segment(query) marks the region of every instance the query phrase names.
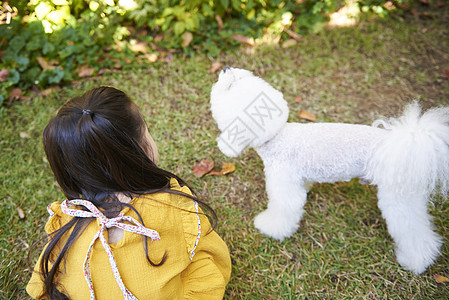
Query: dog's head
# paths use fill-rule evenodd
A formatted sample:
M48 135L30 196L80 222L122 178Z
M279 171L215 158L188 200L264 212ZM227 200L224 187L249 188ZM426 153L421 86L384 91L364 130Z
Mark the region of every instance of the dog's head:
M226 67L220 72L218 80L213 86L211 92L211 104L212 116L216 121L221 132L219 138L217 139L219 148L225 155L234 157L240 155L245 148L250 147L257 147L274 137L287 121L289 110L286 102L283 97L282 93L263 80L248 70Z

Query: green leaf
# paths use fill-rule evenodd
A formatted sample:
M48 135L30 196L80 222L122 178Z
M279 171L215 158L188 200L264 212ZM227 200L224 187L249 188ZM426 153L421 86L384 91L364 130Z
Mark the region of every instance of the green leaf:
M66 0L51 0L51 2L55 5L69 5L69 2Z
M26 50L30 51L34 51L40 48L42 44L43 36L41 36L37 35L37 36L32 37L30 41L28 42L26 46Z
M10 50L16 52L16 53L20 51L26 44L26 42L23 36L19 35L16 35L9 43L8 50Z
M7 78L11 81L14 85L18 83L20 79L20 73L14 69L8 69L9 75Z
M29 58L28 58L24 56L20 56L16 58L16 62L19 66L19 71L24 71L28 66L30 61Z
M56 68L50 71L50 75L48 79L48 83L51 84L55 83L59 83L64 76L64 72L63 70L59 68Z
M47 15L49 13L53 10L53 6L45 2L40 2L37 7L36 5L35 11L36 15L39 20L43 20Z
M42 49L43 53L43 54L47 55L53 53L55 50L55 46L51 43L47 42L44 44L43 51Z
M173 28L174 32L174 33L176 36L180 36L185 30L185 23L183 22L176 22Z
M226 9L228 8L229 4L229 0L220 0L221 5Z

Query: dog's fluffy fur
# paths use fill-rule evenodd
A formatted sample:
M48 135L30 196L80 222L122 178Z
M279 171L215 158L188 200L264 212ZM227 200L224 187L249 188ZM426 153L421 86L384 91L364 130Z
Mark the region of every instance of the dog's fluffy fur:
M448 193L449 184L449 107L442 107L429 110L423 114L417 102L408 105L400 118L374 121L373 126L332 123L286 123L288 116L288 106L281 93L264 81L246 70L226 67L220 74L218 81L213 85L211 93L211 106L212 114L222 132L218 140L218 146L225 155L238 156L246 147L254 147L264 162L267 192L269 199L268 208L255 218L255 227L268 236L280 240L290 236L298 229L308 191L313 182L325 182L348 181L356 177L378 186L378 205L387 224L389 232L396 244L396 253L398 261L404 268L418 274L422 273L438 256L442 238L434 232L431 217L426 211L431 193ZM262 93L270 107L262 104L252 112L248 109ZM258 121L257 117L264 122L262 127ZM236 133L240 134L240 138L235 138ZM238 128L232 132L231 126Z

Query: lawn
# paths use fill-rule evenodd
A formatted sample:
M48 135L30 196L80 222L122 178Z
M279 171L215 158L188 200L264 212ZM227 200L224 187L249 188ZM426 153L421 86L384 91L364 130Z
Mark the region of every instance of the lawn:
M351 28L329 28L316 35L303 37L302 41L292 47L284 48L274 45L264 45L223 54L215 60L199 54L191 58L176 58L171 62L129 66L120 72L112 72L72 85L45 97L36 97L27 102L17 103L2 111L0 139L0 235L0 299L28 299L24 289L31 273L27 255L33 243L43 236L43 227L47 218L46 204L64 198L56 185L45 157L41 140L41 133L47 122L67 99L95 86L112 85L125 91L141 107L160 152L160 166L177 174L193 186L201 198L210 203L219 216L218 231L229 247L233 264L232 276L225 295L225 299L336 299L346 298L381 299L441 299L449 296L449 283L436 283L434 274L449 276L449 202L442 198L435 199L429 209L434 218L437 232L443 236L445 243L435 264L419 277L403 270L395 259L394 246L376 203L376 188L353 181L344 183L315 185L309 194L305 213L299 230L289 239L279 242L259 234L252 223L254 217L266 207L267 199L263 177L263 164L253 149L248 150L241 157L230 159L219 152L215 140L219 131L209 112L209 95L211 86L217 78L217 73L210 73L211 61L251 70L282 91L290 107L289 122L308 122L297 117L301 109L317 115L317 122L341 122L369 124L380 115L397 115L405 103L417 98L424 107L449 105L449 78L445 75L449 65L449 4L433 15L390 20L366 20ZM195 160L211 157L217 165L226 162L236 163L236 171L225 176L193 177L192 168ZM38 250L32 253L31 264L35 261Z

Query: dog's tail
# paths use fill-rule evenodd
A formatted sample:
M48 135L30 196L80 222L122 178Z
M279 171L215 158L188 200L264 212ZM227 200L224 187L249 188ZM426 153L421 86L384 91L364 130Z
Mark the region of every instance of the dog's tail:
M449 190L449 107L442 107L431 109L422 114L419 104L415 101L407 106L402 116L396 119L378 120L373 123L374 127L383 127L388 132L382 140L376 145L368 162L367 169L367 178L371 183L393 191L397 195L414 195L427 199L434 191L445 195Z

